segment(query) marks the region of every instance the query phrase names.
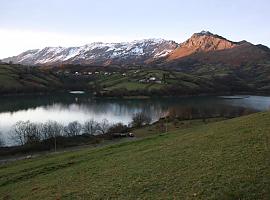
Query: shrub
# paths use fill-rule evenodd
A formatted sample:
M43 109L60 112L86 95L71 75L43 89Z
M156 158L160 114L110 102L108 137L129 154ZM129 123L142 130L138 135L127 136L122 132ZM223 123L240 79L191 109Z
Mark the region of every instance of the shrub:
M143 112L139 113L137 113L133 115L131 125L132 123L132 127L143 127L141 126L146 125L150 123L152 119L150 119L152 118L145 113Z

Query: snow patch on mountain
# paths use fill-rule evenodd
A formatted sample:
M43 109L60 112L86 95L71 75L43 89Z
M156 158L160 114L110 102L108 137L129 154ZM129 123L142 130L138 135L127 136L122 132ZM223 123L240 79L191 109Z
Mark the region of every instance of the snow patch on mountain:
M131 42L115 43L108 43L96 42L88 44L83 46L77 47L47 47L43 49L35 50L30 50L23 53L19 55L9 58L3 60L7 61L11 61L15 63L37 65L43 64L50 65L64 63L73 64L71 63L82 64L95 64L111 63L122 64L127 62L140 64L145 62L149 60L153 60L168 55L172 51L177 48L178 44L173 41L169 41L162 39L147 39L143 40L136 40Z

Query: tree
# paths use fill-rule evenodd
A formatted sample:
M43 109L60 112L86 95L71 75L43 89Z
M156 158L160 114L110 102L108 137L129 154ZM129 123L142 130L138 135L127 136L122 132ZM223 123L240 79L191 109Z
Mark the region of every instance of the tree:
M36 143L36 142L40 141L41 137L40 130L39 126L35 123L31 123L30 121L18 121L13 127L11 131L11 137L13 140L21 145L28 144Z
M103 134L107 133L108 129L109 129L110 125L107 119L104 119L98 124L97 129L98 130L102 132L102 134Z
M44 139L54 138L61 135L63 130L63 126L59 123L55 121L48 121L42 125L42 139L43 139L46 140Z
M26 126L25 122L21 121L17 121L15 125L13 125L11 132L11 139L15 142L21 144L19 145L24 145L26 141Z
M82 127L80 123L77 121L72 121L74 122L70 122L65 128L64 126L64 131L66 135L70 137L79 135L81 131Z
M63 130L63 126L59 123L55 121L49 121L44 124L43 123L42 129L42 133L43 139L55 138L54 139L54 149L56 153L57 145L57 141L56 137L61 135Z
M83 126L82 129L84 134L88 134L93 135L96 131L98 127L98 124L95 120L91 119L87 121L86 121Z
M29 144L33 144L39 142L41 139L41 130L39 124L27 121L25 125L26 125L26 143Z
M139 112L141 113L137 113L133 115L131 124L132 124L133 127L142 127L142 126L150 123L152 119L150 119L152 118L145 113L143 112Z
M2 133L0 131L0 147L3 147L5 144Z

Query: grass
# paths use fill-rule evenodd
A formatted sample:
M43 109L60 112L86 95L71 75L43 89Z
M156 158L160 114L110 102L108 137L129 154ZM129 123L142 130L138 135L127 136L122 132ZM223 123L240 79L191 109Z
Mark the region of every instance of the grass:
M148 84L143 84L134 82L130 82L127 81L123 82L122 82L115 85L107 88L109 90L113 90L119 88L125 88L130 91L135 90L145 89L147 85Z
M223 91L223 92L231 90L228 87L224 82L231 82L233 86L236 80L227 80L228 78L223 71L220 72L218 71L215 77L206 73L198 74L186 73L174 71L161 70L153 69L146 69L130 70L126 70L124 77L121 72L116 72L116 74L107 75L102 75L96 76L95 80L103 89L103 94L109 93L109 94L115 91L119 93L119 90L131 92L131 95L141 95L142 92L148 92L149 94L170 95L176 91L178 95L190 94L199 93L203 93L207 92L211 93L215 91L218 92ZM148 80L152 77L155 77L157 82ZM90 85L94 85L94 80L89 82ZM225 81L222 79L226 79Z
M254 92L260 92L264 91L269 94L269 69L264 65L260 67L256 68L256 73L251 70L255 67L249 67L241 69L241 73L236 73L228 68L223 66L215 66L209 65L195 66L196 71L187 69L180 72L180 71L145 68L127 69L111 71L105 74L105 69L98 74L94 74L91 76L74 76L72 73L68 75L65 74L66 68L48 69L40 69L36 67L30 67L16 65L0 64L0 93L6 94L15 93L24 93L58 91L64 88L71 90L94 90L105 96L133 96L144 95L149 96L156 95L160 96L183 95L206 94L212 94L233 92L233 93L253 91ZM85 67L80 66L78 71L87 72ZM152 77L156 77L156 81L150 80ZM76 71L75 67L71 71Z
M185 129L197 126L199 126L214 122L225 120L225 118L211 118L204 120L200 119L190 120L182 120L174 119L176 120L166 122L166 120L164 119L157 122L148 126L145 126L141 128L132 131L135 135L137 137L142 138L151 136L164 133L166 129L166 125L167 126L167 130L168 132L175 131L181 129ZM163 127L160 125L163 124Z
M173 131L168 134L163 134L134 142L130 142L94 149L89 149L73 152L45 156L34 159L14 162L0 167L0 196L4 199L266 199L270 199L270 113L257 113L249 116L211 123Z
M129 70L126 72L126 76L124 76L120 73L105 77L101 76L97 78L97 82L103 87L105 91L112 91L117 89L121 89L123 88L129 91L133 91L148 90L148 91L155 90L160 90L166 87L174 85L181 85L187 88L195 89L198 87L197 83L192 83L197 80L197 79L192 76L181 73L174 72L170 72L163 70L143 69L145 70ZM163 83L140 83L139 81L144 79L148 79L151 77L156 77L158 81L160 81ZM163 77L166 76L166 80L164 83Z
M40 70L36 68L29 68L21 66L0 64L0 93L15 93L20 92L22 93L27 92L52 90L57 87L62 84L61 83L58 79L58 78L51 74Z

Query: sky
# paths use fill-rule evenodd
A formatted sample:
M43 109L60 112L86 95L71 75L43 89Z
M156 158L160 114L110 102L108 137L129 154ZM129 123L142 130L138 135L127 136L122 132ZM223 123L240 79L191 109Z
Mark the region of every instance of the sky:
M270 47L270 0L159 0L52 0L0 0L0 58L17 55L25 50L43 48L49 46L81 46L93 42L117 42L128 41L151 38L161 38L173 40L179 43L184 41L190 37L193 33L205 30L215 33L234 41L246 40L255 44L263 44Z

